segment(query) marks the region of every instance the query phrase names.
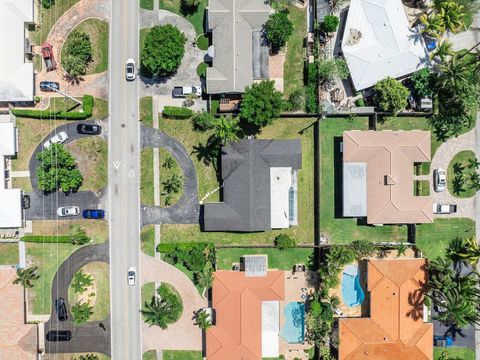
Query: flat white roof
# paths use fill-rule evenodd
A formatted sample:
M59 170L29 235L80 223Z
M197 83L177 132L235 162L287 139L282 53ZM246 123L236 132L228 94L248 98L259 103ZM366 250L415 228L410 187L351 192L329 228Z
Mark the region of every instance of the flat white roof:
M21 189L0 189L0 228L17 228L22 226L22 219L21 196Z
M343 162L343 215L347 217L362 217L367 216L367 184L366 180L367 164L358 162Z
M262 304L262 358L275 358L279 357L279 314L280 314L278 301L263 301Z
M25 23L30 23L34 21L34 4L33 0L0 0L0 101L32 101L34 94L34 72L33 63L26 63L24 58L25 46Z
M292 185L292 169L288 167L270 167L270 183L271 215L271 228L274 229L289 228L289 190Z
M373 86L377 82L387 77L398 78L412 73L426 66L428 62L428 54L423 43L421 34L415 29L410 28L401 0L351 0L342 43L342 49L349 68L352 80L357 91Z
M16 146L16 135L15 126L13 122L5 123L0 122L0 156L12 156L16 154L17 147Z

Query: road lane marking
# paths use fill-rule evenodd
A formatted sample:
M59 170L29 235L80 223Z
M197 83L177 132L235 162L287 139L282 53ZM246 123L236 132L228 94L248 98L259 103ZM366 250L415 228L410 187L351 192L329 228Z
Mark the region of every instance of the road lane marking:
M130 178L135 178L135 174L133 169L130 169L128 176Z
M116 171L117 170L118 170L121 164L121 162L119 161L113 161L113 165Z

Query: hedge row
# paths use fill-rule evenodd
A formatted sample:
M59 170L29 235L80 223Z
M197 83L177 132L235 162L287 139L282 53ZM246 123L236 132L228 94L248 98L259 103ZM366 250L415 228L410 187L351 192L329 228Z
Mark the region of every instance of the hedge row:
M193 248L198 246L206 248L213 247L214 245L213 243L209 242L190 242L188 243L160 243L157 247L157 252L164 253L171 253L178 250L190 250Z
M39 243L71 243L71 240L72 236L40 236L31 235L27 236L23 236L20 240L26 242Z
M178 119L187 119L193 116L194 112L188 108L171 106L165 106L162 113L163 117L167 118Z
M41 110L19 109L16 108L12 109L12 114L20 117L33 118L48 118L55 117L59 119L76 120L81 120L86 119L91 117L93 112L94 100L93 96L89 95L84 95L82 99L83 112L73 112L59 111L57 112L49 110Z

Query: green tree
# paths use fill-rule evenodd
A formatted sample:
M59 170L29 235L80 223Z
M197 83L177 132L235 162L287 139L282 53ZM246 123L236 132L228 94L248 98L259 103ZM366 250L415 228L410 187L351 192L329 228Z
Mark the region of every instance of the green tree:
M274 243L276 247L280 250L283 250L296 247L296 240L288 235L286 234L280 234L275 237Z
M201 330L205 331L211 327L212 325L210 318L210 315L204 311L200 311L197 313L196 320L196 324Z
M199 112L198 112L193 116L192 120L194 129L200 131L206 131L211 129L214 127L215 117L212 113L203 110Z
M72 280L71 286L75 294L80 294L86 291L88 286L91 286L93 283L93 275L84 273L82 270L78 270L75 274Z
M471 69L468 62L464 59L460 57L460 54L456 53L447 61L438 65L438 69L439 73L436 84L440 89L452 89L455 94L460 88L463 84L467 83L470 75Z
M174 173L174 174L163 182L164 188L165 190L168 194L173 193L178 193L182 187L183 182L183 178L181 175Z
M442 1L438 10L437 14L442 20L444 24L445 30L454 33L458 32L465 29L464 18L465 16L464 7L455 1L450 1Z
M277 53L287 43L288 39L293 32L293 23L289 20L287 11L279 11L271 14L265 25L266 35L268 41L271 47L272 53Z
M444 21L442 17L436 14L422 14L419 19L423 25L422 32L430 36L437 38L441 38L445 30L445 25Z
M32 267L26 268L24 269L18 268L16 272L17 273L17 277L13 282L13 284L20 284L25 288L31 288L35 285L32 282L39 279L38 268L39 267L34 266Z
M453 45L454 44L450 41L448 40L444 40L440 42L437 45L436 49L431 53L430 58L434 59L438 58L439 62L444 62L450 57L454 54Z
M157 289L157 294L153 296L150 302L145 302L143 309L141 311L145 318L145 322L153 326L153 325L158 326L163 329L167 328L169 324L176 322L180 317L183 311L183 307L180 296L167 285L162 283Z
M185 44L187 39L183 33L177 28L170 24L151 27L145 38L144 46L141 51L141 66L150 76L168 76L177 70L181 63L185 52Z
M281 93L274 88L274 81L262 81L246 87L240 109L240 117L243 129L247 134L254 134L259 132L262 127L269 125L280 115L283 107L283 97Z
M205 289L211 288L213 279L212 278L212 272L210 268L209 269L205 269L201 271L195 272L194 276L195 284Z
M347 63L343 57L339 57L334 59L321 61L318 66L318 79L321 84L325 84L330 82L338 78L342 80L348 78L349 74Z
M96 355L92 354L88 354L84 355L80 355L78 358L78 360L97 360L100 358Z
M93 52L90 38L88 34L74 29L69 35L65 44L65 52L62 57L62 66L71 78L75 79L82 75L85 75L88 65L92 60Z
M89 319L92 314L93 316L93 306L89 304L91 303L85 302L81 302L79 301L71 307L72 320L75 324L79 324L84 323Z
M288 100L285 104L285 106L286 110L291 111L297 111L304 110L306 105L305 92L306 91L302 88L297 90L290 94Z
M408 247L405 243L401 242L397 247L397 257L399 257L406 254L407 249L408 251Z
M447 255L451 260L456 262L460 261L468 263L475 268L480 258L480 248L475 238L468 238L464 239L457 237L450 241L449 245L447 249Z
M332 33L336 31L338 29L339 23L339 19L337 16L333 15L326 15L322 24L321 23L321 27L325 32L330 33Z
M171 169L173 168L175 164L175 160L171 155L167 154L162 165L162 167L167 169Z
M71 237L71 243L74 245L83 245L91 241L91 238L87 235L85 230L83 229L78 229Z
M54 4L55 6L55 0L42 0L42 4L43 8L48 9L52 7Z
M225 145L231 141L238 141L238 135L240 128L238 123L238 119L231 116L232 115L226 115L228 116L223 116L216 118L213 124L214 137L221 143L219 144Z
M87 67L87 65L81 58L70 55L67 55L66 57L62 59L62 66L68 74L71 79L77 79L80 75L85 75Z
M376 105L380 107L380 109L393 115L395 115L406 107L409 93L409 90L401 84L401 82L392 78L388 77L387 78L376 83L374 88L375 92L375 99Z
M412 74L412 79L414 91L416 96L420 98L427 97L431 97L433 93L433 81L434 79L429 69L428 68L424 68Z

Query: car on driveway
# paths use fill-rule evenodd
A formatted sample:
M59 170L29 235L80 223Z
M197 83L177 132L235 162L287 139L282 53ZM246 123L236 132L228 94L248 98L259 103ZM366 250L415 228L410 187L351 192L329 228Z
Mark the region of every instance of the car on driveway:
M57 215L63 217L73 216L77 216L80 212L80 210L78 206L66 206L62 207L59 207L57 210Z
M44 148L47 149L53 144L66 142L69 138L69 137L65 131L61 131L48 140L44 143Z
M436 192L441 192L445 190L446 186L446 171L443 169L439 168L434 170L433 175L434 179L434 188Z
M457 212L457 205L455 204L449 204L433 203L433 213L436 214L453 214Z
M131 266L131 268L130 266L127 273L127 277L128 285L132 286L135 285L136 281L136 271L135 267Z
M172 95L174 97L185 97L190 95L201 96L202 94L202 90L200 86L193 86L187 87L177 86L173 88Z
M94 124L78 124L77 127L77 131L79 134L94 135L100 135L102 130L101 126Z
M68 315L65 302L63 298L59 298L55 300L55 306L57 314L59 321L64 321L68 319Z
M31 205L31 200L29 195L23 194L22 199L22 208L25 209L29 209Z
M135 80L136 76L135 71L135 61L131 58L127 60L126 65L126 80L131 81Z
M46 339L49 341L70 341L72 337L71 332L72 331L66 330L50 330L46 335Z
M82 213L83 218L88 219L104 219L105 217L105 211L101 209L85 209L87 210L83 210Z
M42 81L39 86L41 91L50 92L57 90L56 91L60 90L60 85L58 82L50 81Z

